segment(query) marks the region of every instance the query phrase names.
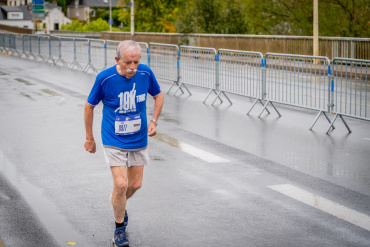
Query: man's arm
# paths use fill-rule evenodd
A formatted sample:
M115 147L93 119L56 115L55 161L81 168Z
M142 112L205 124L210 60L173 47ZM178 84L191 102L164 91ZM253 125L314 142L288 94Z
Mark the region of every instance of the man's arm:
M93 124L94 110L95 106L91 105L87 102L85 103L84 116L84 117L86 133L86 141L84 145L84 146L87 152L94 153L96 152L96 146L93 134Z
M164 97L162 92L157 95L153 97L154 101L153 114L153 119L156 121L157 121L161 112L163 104L163 99ZM148 128L148 132L149 136L154 136L156 133L156 122L153 121L150 121Z

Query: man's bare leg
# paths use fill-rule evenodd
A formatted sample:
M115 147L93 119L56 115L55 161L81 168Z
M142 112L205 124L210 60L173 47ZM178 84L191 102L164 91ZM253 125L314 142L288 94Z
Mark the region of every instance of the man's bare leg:
M127 169L128 181L128 188L126 194L126 198L129 199L137 190L141 188L143 178L143 174L144 166L132 166Z
M128 178L127 167L125 166L112 166L111 169L112 175L113 177L114 187L111 200L113 208L116 223L121 223L124 221L125 211L127 199L126 195L128 187Z

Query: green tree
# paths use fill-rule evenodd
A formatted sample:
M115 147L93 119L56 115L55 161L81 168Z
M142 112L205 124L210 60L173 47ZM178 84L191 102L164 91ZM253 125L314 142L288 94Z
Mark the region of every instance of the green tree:
M100 18L96 20L85 24L84 26L82 22L75 20L74 20L70 23L68 23L64 25L62 25L61 30L72 31L85 31L94 32L109 31L110 29L110 27L108 23L104 20Z
M176 23L176 31L183 33L214 33L237 34L243 34L248 32L248 24L245 13L245 8L242 0L196 0L193 2L189 1L185 14L184 12Z
M64 24L61 26L61 30L70 31L82 31L83 29L83 25L80 21L74 20L73 19L71 23Z
M110 29L110 27L108 23L104 20L100 18L96 20L85 24L83 27L82 31L97 32L105 31L109 31Z
M252 33L259 34L296 35L302 35L309 36L313 35L313 0L262 0L258 1L250 0L245 0L245 5L247 13L247 17L250 23ZM369 0L324 0L319 2L319 36L363 37L370 37L370 23Z
M174 24L179 15L180 12L185 8L186 2L185 0L135 0L135 31L140 32L175 32ZM122 8L119 14L119 19L123 24L126 30L130 30L130 15L129 0L121 0L119 6L127 6L127 8Z

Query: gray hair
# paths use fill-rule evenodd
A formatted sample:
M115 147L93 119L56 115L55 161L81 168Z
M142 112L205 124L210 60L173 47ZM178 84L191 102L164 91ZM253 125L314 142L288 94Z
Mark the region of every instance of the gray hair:
M141 56L141 49L140 45L135 42L131 40L125 40L121 42L120 42L116 50L117 56L117 57L120 61L123 57L122 56L122 54L133 51L138 51L140 54L140 58Z

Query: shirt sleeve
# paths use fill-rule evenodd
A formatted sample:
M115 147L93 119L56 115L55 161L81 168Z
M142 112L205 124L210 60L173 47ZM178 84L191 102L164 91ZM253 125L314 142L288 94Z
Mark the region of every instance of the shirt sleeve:
M94 106L99 104L99 103L103 98L104 96L103 91L103 87L102 83L104 78L98 75L96 78L95 83L88 97L87 102L92 105Z

